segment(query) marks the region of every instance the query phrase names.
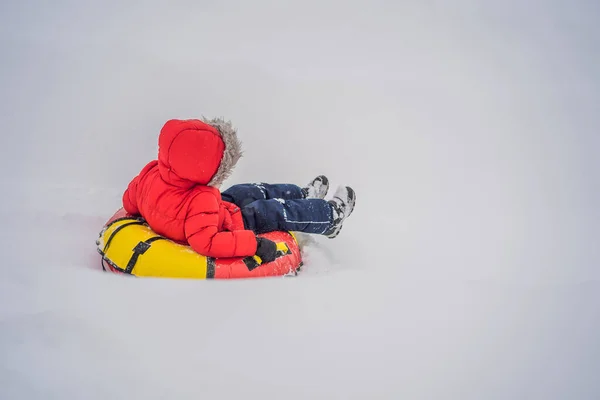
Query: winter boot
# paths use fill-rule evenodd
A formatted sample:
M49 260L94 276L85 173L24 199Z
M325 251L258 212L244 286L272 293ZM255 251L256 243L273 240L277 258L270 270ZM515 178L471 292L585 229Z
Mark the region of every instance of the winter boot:
M329 182L327 177L323 175L319 175L314 179L306 186L302 188L303 196L308 199L313 198L324 199L328 191L329 187Z
M331 204L333 212L333 220L332 227L324 235L330 238L335 238L341 230L345 219L349 217L353 211L355 204L356 196L354 191L351 187L343 186L337 189L332 199L328 201Z

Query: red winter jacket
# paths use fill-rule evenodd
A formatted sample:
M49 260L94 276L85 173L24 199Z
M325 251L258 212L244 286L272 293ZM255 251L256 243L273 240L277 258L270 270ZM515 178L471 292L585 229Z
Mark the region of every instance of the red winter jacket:
M255 255L257 244L255 233L249 230L245 230L240 210L237 206L222 200L220 192L217 188L230 173L241 155L240 143L237 138L236 132L229 123L218 118L205 122L198 120L169 120L162 128L159 137L158 160L150 161L130 183L123 196L123 206L128 213L142 216L155 232L182 244L189 244L197 253L211 257L238 257Z

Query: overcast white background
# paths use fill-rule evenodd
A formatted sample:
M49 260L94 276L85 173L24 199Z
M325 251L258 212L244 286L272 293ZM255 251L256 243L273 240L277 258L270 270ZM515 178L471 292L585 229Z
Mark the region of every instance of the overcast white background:
M0 166L2 173L0 248L0 399L219 398L297 398L592 399L600 396L599 359L600 195L600 60L599 5L591 1L350 1L259 1L193 2L7 1L0 3ZM334 184L350 184L357 192L356 210L337 239L314 238L305 249L306 268L299 278L226 282L131 280L100 273L94 244L98 231L120 204L120 197L130 179L156 154L158 131L169 118L195 118L203 115L230 118L238 129L246 151L228 184L253 181L304 183L325 172Z

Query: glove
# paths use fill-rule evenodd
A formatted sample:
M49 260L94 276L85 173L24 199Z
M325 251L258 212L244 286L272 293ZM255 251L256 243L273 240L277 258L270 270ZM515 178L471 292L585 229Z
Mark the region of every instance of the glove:
M263 263L267 263L275 260L277 255L277 247L276 243L268 239L260 237L257 237L257 246L256 255L262 259Z

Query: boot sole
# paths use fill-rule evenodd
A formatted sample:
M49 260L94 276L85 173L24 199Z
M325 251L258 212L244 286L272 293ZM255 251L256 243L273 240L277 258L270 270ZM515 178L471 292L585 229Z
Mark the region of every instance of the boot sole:
M338 236L340 232L343 227L345 221L352 213L354 209L356 201L356 195L354 190L350 187L348 187L348 204L350 205L348 213L343 219L341 223L331 234L327 235L326 236L331 239L332 239Z
M321 191L324 186L324 192L317 195L313 197L305 197L308 199L323 199L326 197L329 190L329 181L327 177L323 175L319 175L319 176L315 178L311 184L316 181L320 181L321 185Z

